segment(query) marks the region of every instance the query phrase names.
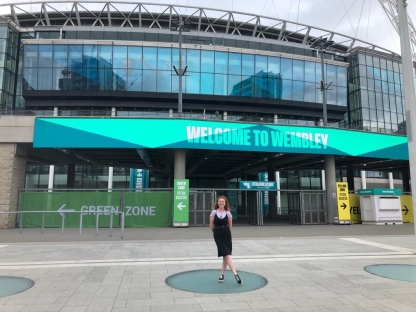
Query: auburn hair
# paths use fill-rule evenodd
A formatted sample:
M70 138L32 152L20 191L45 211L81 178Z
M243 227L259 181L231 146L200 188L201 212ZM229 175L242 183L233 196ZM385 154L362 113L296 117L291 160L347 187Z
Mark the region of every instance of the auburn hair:
M219 207L218 203L219 199L224 199L225 201L225 203L224 210L229 211L230 211L230 208L227 197L223 196L218 196L213 206L212 210L217 210Z

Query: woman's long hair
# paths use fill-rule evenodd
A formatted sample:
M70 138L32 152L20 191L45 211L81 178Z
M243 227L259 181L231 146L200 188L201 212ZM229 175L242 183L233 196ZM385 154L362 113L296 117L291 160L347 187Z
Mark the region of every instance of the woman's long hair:
M227 197L223 196L218 196L220 197L217 197L216 201L213 206L212 210L217 210L219 207L218 203L219 199L224 199L225 201L225 203L224 210L229 211L230 211L230 208Z

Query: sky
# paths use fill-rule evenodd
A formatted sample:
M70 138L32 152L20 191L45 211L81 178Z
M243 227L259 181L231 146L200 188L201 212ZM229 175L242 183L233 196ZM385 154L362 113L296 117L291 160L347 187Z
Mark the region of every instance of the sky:
M145 3L153 3L155 10L159 11L162 4L182 5L186 6L210 8L256 14L279 18L309 25L333 31L354 37L377 45L400 54L400 44L399 37L384 12L381 5L378 0L254 0L163 0L146 0ZM416 26L416 0L408 0L408 14ZM181 9L179 13L186 15L190 13L192 9ZM13 3L30 2L30 0L14 0ZM8 8L4 9L0 6L0 14L8 11ZM12 2L9 0L0 0L0 3L5 2ZM138 2L130 0L122 0L126 2Z

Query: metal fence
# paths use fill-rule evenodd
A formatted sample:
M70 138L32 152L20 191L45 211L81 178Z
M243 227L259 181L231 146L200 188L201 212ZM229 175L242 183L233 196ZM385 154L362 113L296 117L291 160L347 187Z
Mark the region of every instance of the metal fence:
M288 205L290 222L294 224L327 224L327 208L325 195L325 191L289 191L288 194Z

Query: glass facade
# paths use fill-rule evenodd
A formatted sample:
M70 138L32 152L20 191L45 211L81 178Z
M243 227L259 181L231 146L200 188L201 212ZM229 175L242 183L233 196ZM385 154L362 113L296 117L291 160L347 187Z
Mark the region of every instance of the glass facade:
M179 53L177 48L128 46L92 45L28 45L24 47L24 90L115 91L126 91L178 93L178 79L172 66L178 67ZM321 67L319 62L292 59L272 56L194 49L183 49L183 64L187 64L187 72L183 82L183 92L190 94L254 97L321 103L322 97L317 85L321 78ZM328 83L332 82L328 95L328 104L347 106L347 67L328 64L325 68Z
M390 60L366 54L358 53L348 59L350 66L348 70L350 124L361 126L364 130L389 133L403 133L405 130L405 119L404 102L403 85L402 66L398 60Z
M18 41L19 35L17 32L6 26L0 26L0 109L3 110L13 109L14 105L15 84L16 80L17 70L18 48Z

